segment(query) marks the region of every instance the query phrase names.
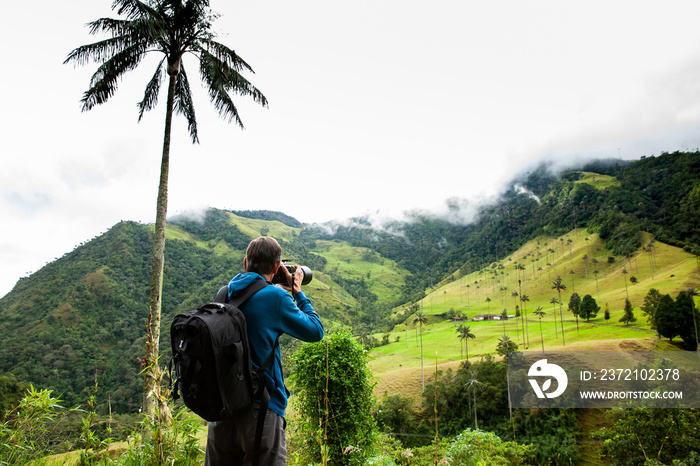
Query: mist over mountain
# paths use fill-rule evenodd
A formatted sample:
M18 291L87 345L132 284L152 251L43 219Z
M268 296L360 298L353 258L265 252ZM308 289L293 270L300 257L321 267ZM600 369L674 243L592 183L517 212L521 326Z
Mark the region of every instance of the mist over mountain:
M527 241L542 235L555 237L581 227L597 233L614 255L625 256L642 247L642 233L650 233L658 240L698 254L700 242L700 153L674 153L627 162L616 160L595 161L564 171L550 163L516 176L499 197L482 202L450 199L441 212L407 212L401 217L361 215L342 223L304 224L281 212L207 210L173 216L168 224L163 295L161 343L162 364L166 366L169 356L169 322L176 313L187 311L213 299L215 292L241 270L247 242L260 235L271 235L280 241L286 258L313 268L315 278L307 288L326 326L386 331L396 324L390 310L422 298L427 290L458 270L469 274L511 254ZM4 337L0 353L0 375L10 373L21 381L57 391L69 406L83 403L93 391L95 377L111 399L114 412L134 412L140 407L142 384L139 374L144 348L153 226L124 221L18 282L11 292L0 300L0 331ZM285 353L294 351L293 341L282 341Z

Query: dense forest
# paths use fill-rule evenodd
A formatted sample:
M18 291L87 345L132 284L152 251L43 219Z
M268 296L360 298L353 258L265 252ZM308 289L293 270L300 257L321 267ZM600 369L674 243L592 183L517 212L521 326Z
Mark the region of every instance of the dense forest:
M504 257L538 234L556 235L581 227L597 232L615 254L624 255L642 247L641 232L649 232L657 239L697 254L700 250L700 153L673 153L627 162L617 160L597 161L559 174L544 166L516 178L497 202L481 206L476 220L470 225L420 214L373 229L367 218L355 218L350 225L305 225L282 213L262 211L225 211L210 209L201 219L171 218L166 252L161 351L164 366L169 356L169 322L176 313L191 309L213 298L216 290L242 269L243 251L252 237L259 234L278 235L283 248L296 262L308 265L315 271L319 310L335 325L381 329L391 326L390 310L398 305L413 302L455 270L474 271ZM101 387L109 393L114 412L135 412L140 406L142 385L139 373L143 353L153 226L123 221L99 237L90 240L30 276L20 279L12 291L0 300L0 330L4 340L0 354L0 380L27 383L57 391L69 406L83 403L93 391L96 377ZM366 272L352 276L339 266L348 261L329 255L329 247L342 245L352 246L368 271L370 265L397 271L395 278Z

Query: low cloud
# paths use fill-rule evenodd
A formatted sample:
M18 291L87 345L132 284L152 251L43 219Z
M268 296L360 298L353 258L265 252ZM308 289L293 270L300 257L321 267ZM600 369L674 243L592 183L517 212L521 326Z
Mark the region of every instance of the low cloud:
M537 195L527 188L520 184L514 184L513 188L517 194L529 196L527 197L534 200L539 204L542 204L540 199Z

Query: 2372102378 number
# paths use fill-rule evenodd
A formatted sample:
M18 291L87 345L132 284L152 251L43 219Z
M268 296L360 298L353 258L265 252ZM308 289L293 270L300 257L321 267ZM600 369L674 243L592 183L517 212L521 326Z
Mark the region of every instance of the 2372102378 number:
M679 369L672 369L668 368L666 369L604 369L600 370L600 376L597 380L612 381L621 381L626 380L633 381L637 380L650 381L656 380L661 381L675 380L676 381L680 379L680 373Z

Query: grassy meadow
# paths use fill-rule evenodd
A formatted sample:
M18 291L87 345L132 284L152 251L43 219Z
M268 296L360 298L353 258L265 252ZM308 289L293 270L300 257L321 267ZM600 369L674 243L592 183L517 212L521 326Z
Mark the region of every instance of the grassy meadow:
M466 358L466 350L457 333L458 325L469 325L475 338L467 341L469 360L494 353L499 340L505 334L518 344L520 350L590 350L621 349L632 350L677 349L674 345L658 340L639 307L651 287L674 297L680 290L699 285L697 258L680 249L656 242L649 247L650 238L646 237L643 242L645 247L628 258L616 257L609 263L611 255L597 235L574 229L570 234L557 238L539 238L530 242L504 260L462 277L457 273L430 290L418 304L429 319L421 331L413 321L415 316L406 305L394 311L403 321L389 335L389 344L373 349L371 367L379 381L375 393L380 397L386 392L417 398L421 387L421 337L425 378L434 373L436 362L440 368L458 365L461 359ZM601 308L597 316L588 322L575 317L568 309L569 298L575 291L581 298L589 293ZM475 316L481 314L501 314L504 309L510 317L516 315L516 305L524 308L523 317L497 321L470 321ZM619 322L628 295L637 321L626 325ZM562 305L550 302L554 298L559 299L557 291L551 288L553 281L560 276L566 289L561 292ZM541 320L532 312L541 307L546 314ZM606 306L610 312L610 320L603 319ZM448 316L462 314L464 320L452 319ZM380 341L383 334L374 334ZM521 303L520 296L529 298Z

